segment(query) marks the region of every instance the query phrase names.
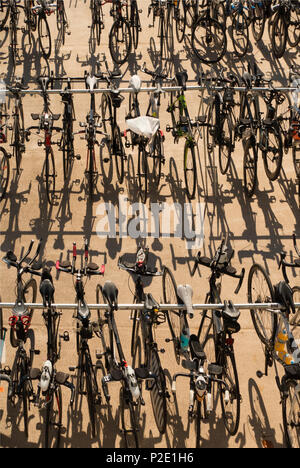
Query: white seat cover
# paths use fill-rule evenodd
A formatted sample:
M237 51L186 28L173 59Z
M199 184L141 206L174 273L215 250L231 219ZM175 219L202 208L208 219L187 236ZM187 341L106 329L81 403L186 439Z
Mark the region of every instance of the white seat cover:
M143 136L147 138L152 138L158 130L160 125L160 120L152 117L145 116L141 116L133 119L130 119L126 120L126 125L128 129L141 136Z
M186 307L187 311L188 314L190 318L193 318L193 307L192 303L193 291L192 287L190 285L186 284L187 285L179 285L177 288L177 293L179 297L183 302Z

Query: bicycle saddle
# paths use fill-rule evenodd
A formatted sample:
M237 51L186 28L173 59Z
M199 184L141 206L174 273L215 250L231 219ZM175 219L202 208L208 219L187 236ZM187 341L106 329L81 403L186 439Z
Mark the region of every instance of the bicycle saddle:
M180 72L176 73L176 78L178 85L179 86L184 88L184 89L186 88L186 84L188 80L188 75L186 71L182 71L184 72Z
M200 361L204 361L206 359L206 355L202 348L201 344L200 346L199 338L195 335L191 335L189 344L191 353L192 359L196 358L200 360Z
M49 83L53 82L52 81L52 78L48 77L39 77L37 80L38 83L43 91L46 91L48 89Z
M129 81L129 87L131 88L137 93L139 92L141 88L142 82L139 76L137 75L132 75Z
M240 312L239 310L235 308L234 304L230 300L227 304L227 301L224 301L224 305L223 314L224 318L226 318L236 320L240 317Z
M293 364L285 366L285 375L282 380L284 382L289 379L291 379L300 380L300 364Z
M54 288L52 276L48 268L44 268L42 274L40 288L40 292L43 299L43 301L44 307L51 306L51 305L54 301L54 296L55 288Z
M281 282L276 285L275 285L274 289L275 295L275 301L276 301L284 307L287 313L289 313L292 311L293 315L296 312L293 297L293 292L289 285L285 281L281 281Z
M189 285L179 285L177 288L177 293L178 297L182 300L182 302L186 307L189 318L193 318L193 308L192 304L193 290L191 286Z
M157 309L159 308L159 304L157 302L153 297L152 294L148 293L150 294L146 294L145 303L145 307L147 310L151 310L157 308Z
M94 76L88 75L86 78L86 84L88 88L92 91L96 88L98 81L96 77Z
M252 78L249 72L245 72L242 77L242 80L247 88L251 88L252 84Z
M103 287L103 294L104 296L107 300L110 306L117 310L118 309L118 305L117 301L118 297L118 290L114 283L113 283L110 281L106 281Z

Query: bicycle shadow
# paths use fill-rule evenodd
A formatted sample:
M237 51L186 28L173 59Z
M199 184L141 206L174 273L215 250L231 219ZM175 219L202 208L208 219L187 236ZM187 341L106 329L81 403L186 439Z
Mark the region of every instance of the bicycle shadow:
M248 387L250 407L251 412L248 417L248 423L250 432L253 433L254 438L256 442L258 448L282 448L284 447L283 443L279 443L276 439L275 429L271 425L264 402L262 395L258 386L255 380L251 378L248 382ZM280 423L280 428L283 435L283 428Z

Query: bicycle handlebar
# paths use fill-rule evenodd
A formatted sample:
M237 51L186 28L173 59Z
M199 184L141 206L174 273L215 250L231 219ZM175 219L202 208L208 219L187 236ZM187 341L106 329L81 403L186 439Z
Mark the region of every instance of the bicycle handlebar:
M284 278L287 283L289 283L289 280L286 271L286 267L295 268L300 268L300 251L297 245L296 236L297 235L293 234L293 242L295 250L298 256L298 260L297 258L294 262L287 262L285 259L287 255L287 253L285 252L281 252L280 254L280 258L279 269L282 269L282 271Z
M148 277L162 276L163 274L164 273L160 271L142 270L141 268L139 269L138 265L133 265L131 266L121 262L120 258L118 261L118 266L119 268L128 272L136 274L140 276L150 276Z

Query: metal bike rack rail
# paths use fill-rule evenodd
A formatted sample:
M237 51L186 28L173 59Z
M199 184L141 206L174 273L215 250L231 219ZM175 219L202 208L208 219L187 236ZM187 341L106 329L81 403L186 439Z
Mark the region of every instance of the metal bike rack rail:
M86 89L51 89L47 90L47 94L62 94L60 93L69 94L95 94L108 93L112 92L117 94L128 93L135 93L135 90L132 88L118 88L114 89L110 88L103 88L99 89L90 90ZM243 92L247 91L250 92L265 92L270 91L289 92L293 92L297 90L300 92L300 88L290 87L269 88L267 87L253 87L249 89L245 87L236 87L232 88L234 91ZM160 86L158 87L142 87L139 91L139 93L144 92L159 92L166 93L170 92L179 91L183 88L179 86L172 87L168 86ZM224 90L224 87L216 87L198 86L188 86L183 90L188 91L201 91L205 90L214 91L220 91ZM22 94L27 95L38 95L43 93L43 91L39 89L34 89L32 90L26 90L22 91ZM8 90L3 90L3 94L10 95L14 95Z
M240 310L261 309L272 309L273 312L279 311L284 308L278 303L246 303L242 304L234 304L235 307ZM224 309L224 304L193 304L193 310L220 310ZM143 304L118 304L118 310L140 310L144 309L145 305ZM162 311L171 309L174 310L184 310L187 308L181 304L160 304L158 309ZM77 308L79 304L53 304L52 307L58 309L72 310ZM90 310L104 309L109 310L109 304L89 304L88 306ZM44 310L48 308L41 303L26 303L25 306L29 308L38 309ZM7 309L13 309L16 304L14 303L0 303L0 308ZM295 308L300 308L300 303L295 303Z

